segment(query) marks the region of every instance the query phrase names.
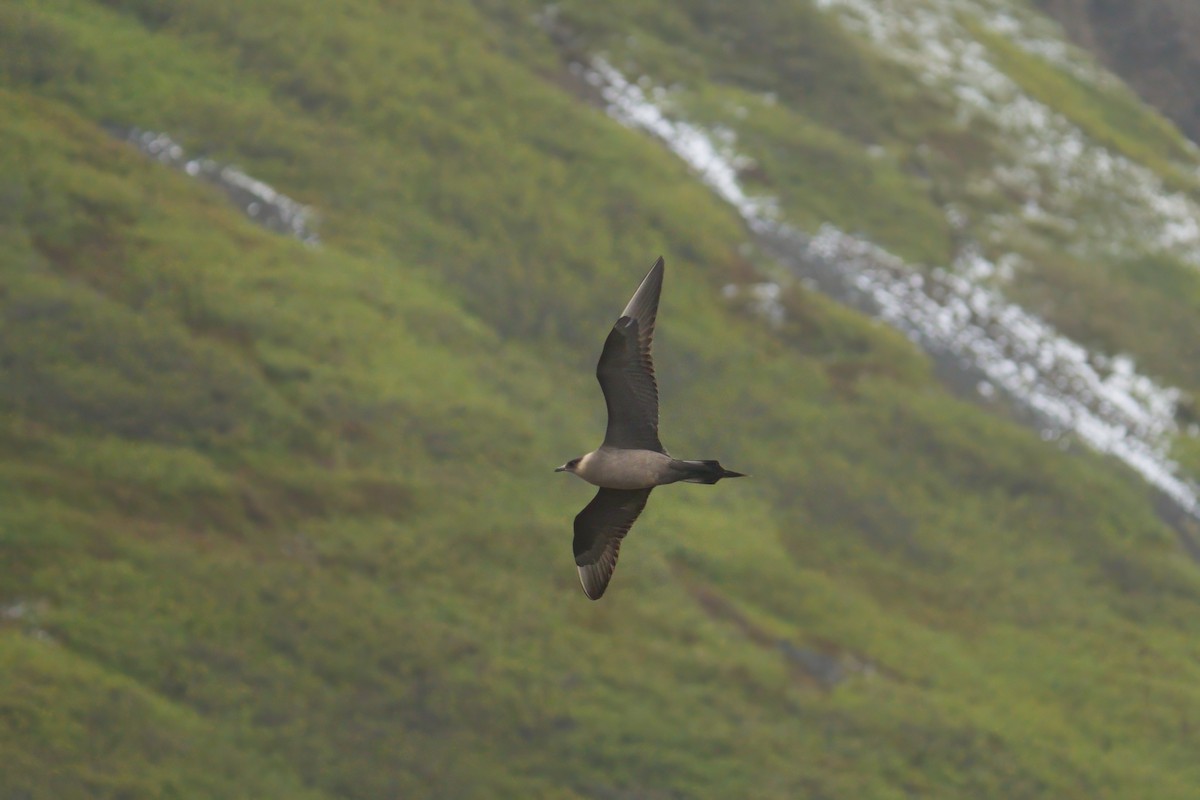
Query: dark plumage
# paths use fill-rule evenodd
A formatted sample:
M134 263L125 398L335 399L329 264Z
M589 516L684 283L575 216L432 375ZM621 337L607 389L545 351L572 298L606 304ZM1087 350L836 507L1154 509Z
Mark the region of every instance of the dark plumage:
M651 348L665 264L661 256L650 270L607 336L596 372L609 411L605 439L599 449L564 464L556 470L570 472L601 488L593 499L574 520L574 553L584 593L593 601L603 596L616 565L621 542L643 509L653 487L679 481L710 484L743 474L724 469L717 461L687 461L672 458L663 447L658 436L658 393L651 353Z

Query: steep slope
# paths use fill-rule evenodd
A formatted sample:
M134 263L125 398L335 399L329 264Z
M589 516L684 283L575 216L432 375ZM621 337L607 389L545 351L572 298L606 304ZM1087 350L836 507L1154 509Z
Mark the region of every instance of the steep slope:
M1114 454L1172 497L1191 518L1200 514L1194 467L1200 437L1193 399L1199 337L1189 334L1200 307L1200 208L1196 202L1197 149L1108 75L1054 37L1054 26L1018 6L980 0L826 0L815 5L749 6L745 28L762 32L746 50L729 30L744 17L685 7L688 13L638 19L663 38L627 36L615 32L636 22L567 3L538 18L581 76L598 89L614 118L662 139L735 208L769 251L807 279L896 325L961 374L957 383L977 382L984 397L999 390L1034 415L1047 438L1073 437ZM849 76L821 77L818 86L859 99L873 112L889 112L865 125L862 104L821 101L814 69L772 68L783 52L856 54ZM685 62L689 53L708 52L718 67L716 83L663 68L664 51ZM737 72L722 72L721 48L734 48Z
M1197 576L1141 483L1112 461L1046 446L1036 435L941 390L928 360L903 338L797 284L778 290L779 323L766 323L746 294L721 290L762 280L743 220L662 146L596 112L560 55L561 37L519 10L461 3L345 4L52 0L0 8L0 214L0 718L0 795L21 797L754 796L1191 797L1197 784ZM658 251L669 261L658 352L667 446L723 459L756 475L740 485L661 492L629 539L614 587L598 605L582 598L570 563L569 520L591 493L549 470L598 438L604 409L590 375L603 330ZM254 226L214 187L151 160L109 130L166 130L191 153L235 164L316 210L317 247ZM872 100L899 91L886 66L863 53L854 108L818 97L848 128L913 119L902 91L889 111ZM952 253L947 225L932 201L878 240L917 260ZM883 231L896 216L780 177L814 222L859 213L864 231ZM690 4L646 8L632 3L611 12L643 36L695 12ZM890 186L896 215L918 178L886 163L858 180ZM795 162L818 172L830 152L864 168L869 162L823 127L817 154ZM686 76L708 61L699 47L691 63L662 50L663 68ZM839 28L796 29L816 42ZM711 92L727 87L714 59Z

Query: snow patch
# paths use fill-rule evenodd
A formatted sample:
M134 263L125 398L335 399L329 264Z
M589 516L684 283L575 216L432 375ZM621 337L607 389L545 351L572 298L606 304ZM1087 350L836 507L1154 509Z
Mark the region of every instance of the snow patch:
M1010 275L1021 257L1011 253L993 262L975 248L965 248L952 266L923 275L894 254L827 224L811 237L779 220L774 199L749 196L738 182L738 158L731 133L718 138L694 124L671 119L650 97L664 99L665 92L632 84L603 59L596 58L590 67L579 67L583 75L602 92L610 115L626 126L651 133L688 164L721 197L735 207L760 240L807 279L823 278L825 289L849 299L905 333L933 355L958 362L963 372L977 374L977 391L986 398L1002 391L1039 418L1043 438L1050 442L1070 433L1096 450L1118 457L1189 513L1200 518L1200 489L1178 475L1178 466L1169 457L1172 438L1180 434L1174 416L1181 392L1138 374L1130 357L1099 355L1058 333L1050 324L1008 301L991 284ZM726 297L749 296L761 314L774 326L785 321L778 283L725 287ZM887 32L891 23L874 13L862 17L865 28ZM1030 116L1044 118L1049 109L1027 106ZM853 4L858 0L820 0L822 5ZM927 17L916 16L918 26L931 24ZM1070 146L1089 147L1078 138Z
M1055 37L1054 24L1033 13L1017 13L1010 3L1000 4L992 0L816 0L819 7L837 15L846 29L868 40L878 50L913 73L925 85L956 102L956 122L961 126L991 126L1002 135L993 138L999 156L989 180L977 183L995 193L1021 197L1036 214L1024 218L1001 215L990 220L1000 234L1013 224L1051 221L1072 233L1074 253L1081 257L1141 254L1148 245L1200 267L1200 205L1183 193L1169 190L1155 172L1091 140L1075 123L1030 96L994 63L990 53L963 21L970 19L1066 72L1105 91L1124 91L1117 80L1079 56L1076 50ZM1194 166L1179 165L1181 171L1195 172Z
M1175 416L1180 390L1163 386L1136 372L1132 359L1122 355L1111 359L1091 351L1063 336L1042 319L1006 301L998 292L966 278L967 268L958 271L938 269L921 282L912 281L912 268L890 253L827 225L814 238L799 237L795 240L808 248L807 257L824 261L852 277L853 285L871 300L881 318L902 331L931 353L952 356L979 370L993 388L1005 392L1036 413L1042 421L1044 438L1051 440L1070 432L1095 449L1118 457L1190 513L1200 516L1200 499L1195 486L1178 476L1178 467L1169 457L1171 438L1178 434ZM966 258L977 261L983 257L974 253Z
M641 129L657 137L696 172L702 181L738 210L751 226L777 218L777 202L772 198L749 196L738 181L738 172L753 163L735 152L736 137L731 130L723 129L715 134L690 123L669 119L641 86L628 80L603 58L596 57L588 68L581 68L584 78L599 90L608 107L609 114L626 126ZM663 103L667 96L666 90L650 88L658 102Z
M292 236L310 245L319 245L319 239L313 228L314 216L312 209L279 192L265 182L254 178L237 168L205 158L188 159L183 148L164 133L132 129L124 137L146 155L161 163L180 169L188 175L205 180L222 188L230 199L251 219L269 229Z

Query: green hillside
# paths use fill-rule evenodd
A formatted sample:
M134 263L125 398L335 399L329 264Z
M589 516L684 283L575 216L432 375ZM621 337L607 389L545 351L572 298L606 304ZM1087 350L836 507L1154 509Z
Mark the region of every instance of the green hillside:
M1195 798L1200 778L1200 573L1155 511L1151 490L1113 460L1054 448L996 412L951 396L906 338L797 285L784 290L787 321L776 329L720 289L770 273L738 217L660 146L597 111L563 60L570 48L613 48L617 31L635 31L662 83L694 75L694 113L781 81L798 88L761 117L751 146L798 224L834 219L918 261L945 258L953 244L930 185L901 158L876 165L847 143L873 141L898 151L948 125L899 75L802 2L778 4L782 18L708 19L702 3L565 4L568 45L523 3L179 0L18 0L0 6L0 798L796 798ZM753 479L658 491L627 541L612 587L598 604L582 596L570 554L571 521L592 490L552 468L598 443L605 409L591 372L609 324L658 253L668 266L656 344L665 442L678 456L719 459ZM1153 327L1200 305L1196 275L1172 261L1158 273L1128 265L1108 284L1064 254L1061 269L1023 285L1048 305L1036 282L1088 282L1098 297L1128 290L1139 312L1095 333L1169 367L1154 371L1194 392L1200 379L1177 355L1197 342ZM316 209L321 245L312 247L253 225L215 188L147 159L111 132L130 127L166 131L190 151L234 164ZM732 57L714 53L721 24L745 32Z

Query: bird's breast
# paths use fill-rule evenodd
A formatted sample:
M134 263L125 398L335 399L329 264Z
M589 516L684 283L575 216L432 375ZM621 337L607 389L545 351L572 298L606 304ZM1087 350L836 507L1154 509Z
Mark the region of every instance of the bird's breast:
M581 459L577 474L590 483L603 488L631 490L649 488L665 482L669 474L670 457L662 453L648 450L634 450L603 447Z

